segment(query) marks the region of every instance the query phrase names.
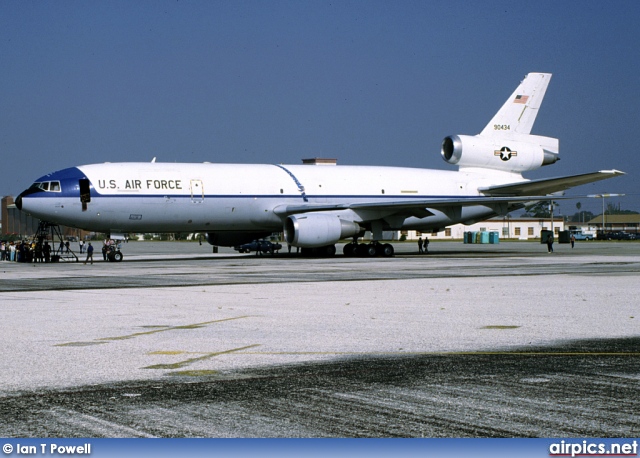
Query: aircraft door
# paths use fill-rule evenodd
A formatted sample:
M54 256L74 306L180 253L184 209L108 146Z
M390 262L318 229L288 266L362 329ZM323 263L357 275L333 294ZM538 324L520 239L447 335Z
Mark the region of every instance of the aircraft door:
M82 204L82 211L86 211L88 204L91 200L90 191L90 181L85 178L79 180L79 186L80 200Z
M191 180L190 183L191 199L192 203L199 203L203 202L204 198L204 193L202 180Z

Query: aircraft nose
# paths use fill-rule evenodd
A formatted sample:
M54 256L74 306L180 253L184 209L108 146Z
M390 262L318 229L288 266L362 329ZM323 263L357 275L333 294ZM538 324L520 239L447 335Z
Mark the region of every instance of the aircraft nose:
M14 203L16 207L18 210L22 210L22 194L20 194L16 199Z

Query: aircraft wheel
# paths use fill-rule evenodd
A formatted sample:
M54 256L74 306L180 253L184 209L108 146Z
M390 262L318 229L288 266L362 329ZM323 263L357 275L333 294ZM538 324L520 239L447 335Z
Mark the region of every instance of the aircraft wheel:
M377 249L376 244L367 244L369 245L365 245L366 255L366 256L371 257L375 257L377 253Z
M121 262L123 258L123 254L119 251L113 253L113 261L116 262Z
M386 243L387 244L383 244L379 245L378 250L378 255L385 257L390 257L394 255L394 249L393 245Z
M348 257L352 257L356 255L356 251L357 245L353 243L346 243L343 248L343 252L344 256Z
M331 257L335 255L336 253L336 249L335 245L328 245L324 247L324 255L328 257Z
M366 244L357 244L355 248L355 252L356 256L360 257L364 257L368 256L368 245Z

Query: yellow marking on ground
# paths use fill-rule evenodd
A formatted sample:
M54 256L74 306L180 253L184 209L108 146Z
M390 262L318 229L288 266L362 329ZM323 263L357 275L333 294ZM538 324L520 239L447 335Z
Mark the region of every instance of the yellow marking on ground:
M521 327L522 326L510 325L489 325L481 328L479 329L496 329L501 330L512 329L516 329Z
M159 329L135 333L122 336L99 338L92 342L73 342L58 344L53 345L55 346L82 346L97 345L107 343L110 341L125 340L141 336L149 335L162 332L185 329L197 329L208 325L227 321L248 318L252 316L248 315L246 316L242 316L227 318L189 325L171 326L163 326ZM154 328L159 326L153 326Z
M207 353L202 356L188 359L186 360L171 364L159 364L145 367L142 369L178 369L192 364L201 361L212 358L216 356L241 351L247 349L256 347L261 345L259 344L254 344L247 346L223 351L219 352Z
M175 355L187 353L188 352L182 351L156 351L147 353L149 355Z
M90 342L72 342L54 345L54 346L63 347L67 346L72 347L77 347L88 346L106 344L107 342L92 341Z
M250 355L289 355L293 356L318 355L359 356L377 355L436 356L473 356L478 355L513 356L633 356L635 357L640 356L640 352L555 352L551 351L547 352L539 351L488 351L434 352L419 352L421 351L407 352L402 351L358 352L322 351L314 352L257 352L243 352L243 354Z
M173 326L165 327L160 329L156 329L149 331L140 332L122 336L100 338L95 340L124 340L136 337L158 333L182 329L194 329L203 327L211 324L223 322L233 320L241 319L251 317L249 316L240 316L238 317L234 317L216 320L188 325Z
M219 371L211 370L188 370L184 371L180 371L172 372L166 375L173 376L193 376L191 377L208 376L216 375L220 372Z

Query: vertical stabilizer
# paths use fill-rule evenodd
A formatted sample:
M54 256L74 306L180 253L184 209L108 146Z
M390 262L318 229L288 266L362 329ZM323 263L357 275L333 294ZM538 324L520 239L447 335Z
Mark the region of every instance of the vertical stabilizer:
M531 131L552 75L548 73L529 73L489 123L480 134L484 136L492 136L513 133L529 135Z

